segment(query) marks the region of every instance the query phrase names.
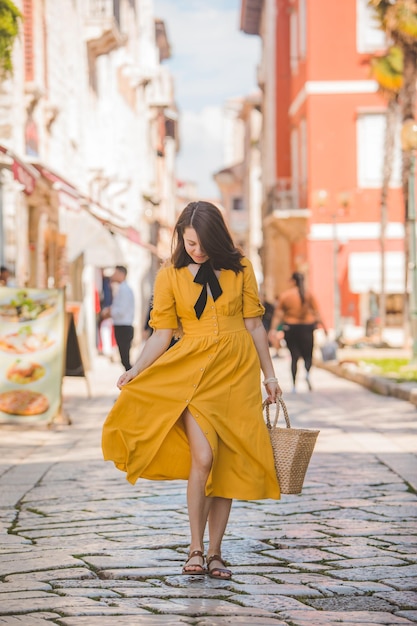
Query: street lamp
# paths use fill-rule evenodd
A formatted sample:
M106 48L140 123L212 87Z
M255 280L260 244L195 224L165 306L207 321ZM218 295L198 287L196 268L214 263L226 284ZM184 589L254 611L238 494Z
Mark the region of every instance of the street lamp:
M415 152L417 148L417 121L411 118L406 120L403 124L401 132L401 141L403 151L409 153L410 157L410 162L408 182L408 213L407 218L409 222L409 235L410 239L409 244L409 253L410 257L408 270L409 269L411 275L410 320L410 324L412 339L412 358L413 362L417 362L417 256L416 233L416 217L415 194L414 181L415 183Z

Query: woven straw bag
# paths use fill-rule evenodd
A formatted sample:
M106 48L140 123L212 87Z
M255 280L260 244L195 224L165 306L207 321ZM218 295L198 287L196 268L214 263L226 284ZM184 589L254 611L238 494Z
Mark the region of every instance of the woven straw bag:
M292 428L291 426L287 408L283 400L280 396L276 406L276 412L273 424L271 424L269 412L269 405L264 401L263 406L266 417L266 423L270 437L274 458L276 473L282 494L297 494L301 493L305 476L316 441L318 435L320 431L315 430ZM280 407L282 408L286 423L286 428L281 428L277 426Z

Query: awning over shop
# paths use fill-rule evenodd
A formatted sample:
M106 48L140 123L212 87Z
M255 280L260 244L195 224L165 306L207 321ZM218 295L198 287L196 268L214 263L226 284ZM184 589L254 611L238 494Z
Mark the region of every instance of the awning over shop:
M12 171L14 177L24 188L24 192L29 195L33 193L39 180L45 183L57 194L60 219L60 232L67 236L67 258L71 263L84 251L84 262L99 267L109 267L124 263L124 256L119 243L120 236L148 250L158 257L158 251L156 246L143 241L140 232L135 228L125 224L117 213L86 196L70 182L48 166L34 160L29 163L23 161L11 150L0 143L0 165Z
M73 211L79 211L81 207L80 202L82 197L78 190L74 186L48 167L38 163L33 163L33 166L46 181L51 185L53 189L57 191L58 195L59 205Z
M84 263L92 265L100 268L111 267L125 263L124 256L119 245L117 235L115 235L97 219L84 209L77 213L66 211L63 217L61 229L63 233L67 235L67 258L69 262L73 262L79 256L84 253Z
M375 252L350 253L348 262L349 280L350 289L352 293L367 293L371 291L379 293L381 289L381 255ZM387 252L385 255L385 293L398 294L404 293L404 254L401 252Z
M37 178L40 176L36 169L21 159L11 150L3 145L0 145L0 153L6 155L10 161L9 166L13 174L14 179L18 181L23 187L24 193L28 195L32 194L35 188Z

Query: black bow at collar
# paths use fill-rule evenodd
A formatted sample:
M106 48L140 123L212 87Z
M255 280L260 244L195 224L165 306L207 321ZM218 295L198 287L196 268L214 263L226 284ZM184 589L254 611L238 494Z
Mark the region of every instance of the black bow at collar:
M199 320L205 308L207 301L207 284L209 285L213 299L215 300L223 293L217 277L209 260L202 264L201 264L195 277L194 282L202 285L203 287L201 292L194 306L197 317Z

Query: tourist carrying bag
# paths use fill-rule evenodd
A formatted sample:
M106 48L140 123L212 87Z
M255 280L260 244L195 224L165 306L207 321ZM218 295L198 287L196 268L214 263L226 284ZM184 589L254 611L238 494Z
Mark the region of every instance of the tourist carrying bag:
M322 360L325 362L337 360L337 349L338 345L337 342L333 341L328 341L320 348L322 357Z
M263 407L266 417L266 423L270 437L273 453L277 477L280 485L281 493L286 494L297 494L301 493L305 476L316 441L318 435L320 431L316 430L293 428L291 426L287 408L283 400L280 396L276 404L276 412L274 420L272 424L270 418L270 405L264 402ZM282 428L277 426L280 408L281 406L285 419L286 427Z

